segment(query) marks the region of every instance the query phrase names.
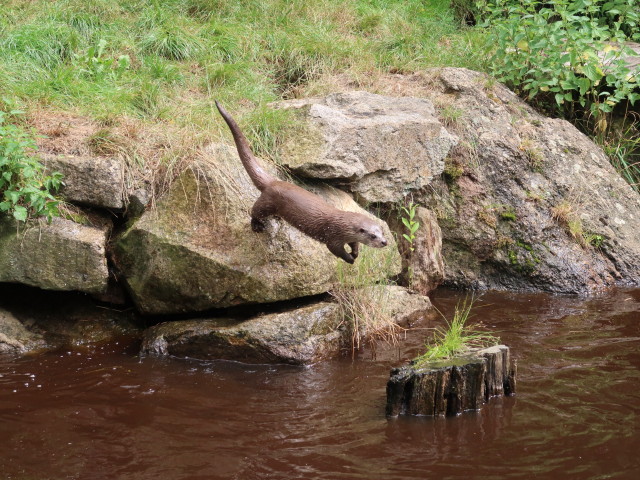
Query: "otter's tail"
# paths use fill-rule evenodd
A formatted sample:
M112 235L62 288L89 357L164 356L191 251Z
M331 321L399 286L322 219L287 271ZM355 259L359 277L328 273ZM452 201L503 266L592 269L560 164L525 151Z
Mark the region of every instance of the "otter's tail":
M266 172L259 164L252 152L246 138L235 121L221 105L218 101L215 101L218 110L232 132L239 156L246 170L255 186L261 191L276 179Z

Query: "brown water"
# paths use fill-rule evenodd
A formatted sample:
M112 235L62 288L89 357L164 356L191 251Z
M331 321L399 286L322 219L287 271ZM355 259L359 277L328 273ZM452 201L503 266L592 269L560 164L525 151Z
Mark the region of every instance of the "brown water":
M203 362L136 357L134 346L118 344L84 350L58 352L24 359L0 358L0 478L23 479L369 479L485 478L640 479L640 290L615 292L590 300L545 295L485 294L477 303L476 316L509 345L518 361L518 391L515 397L494 399L479 412L469 412L454 418L384 418L385 386L390 368L417 354L427 331L412 330L400 349L379 349L375 360L368 350L355 360L339 359L304 368L285 366L252 366L227 362ZM444 291L435 294L434 302L445 315L451 312L460 294Z

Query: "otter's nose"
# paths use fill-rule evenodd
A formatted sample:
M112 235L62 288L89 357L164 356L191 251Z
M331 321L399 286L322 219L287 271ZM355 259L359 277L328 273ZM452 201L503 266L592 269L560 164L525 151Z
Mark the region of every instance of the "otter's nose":
M388 243L386 239L383 239L381 242L382 247L385 247L387 244Z

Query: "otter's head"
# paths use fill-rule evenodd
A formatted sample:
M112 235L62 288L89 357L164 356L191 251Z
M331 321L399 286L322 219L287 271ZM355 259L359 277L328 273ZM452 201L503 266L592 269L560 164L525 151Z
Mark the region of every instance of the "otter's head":
M387 246L388 243L384 235L381 227L378 223L368 220L361 223L357 227L356 234L359 242L366 245L377 248L381 248Z

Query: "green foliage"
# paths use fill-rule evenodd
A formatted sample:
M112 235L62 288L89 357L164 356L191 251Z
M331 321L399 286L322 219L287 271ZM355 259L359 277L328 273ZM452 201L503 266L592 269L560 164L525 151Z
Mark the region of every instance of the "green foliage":
M425 353L414 359L413 363L418 367L431 361L448 359L458 355L463 354L472 348L485 348L499 343L499 338L487 333L479 331L468 324L474 301L466 299L455 306L453 319L446 321L446 328L438 327L434 331L432 340L427 342Z
M0 213L12 215L16 220L25 221L31 216L46 216L49 220L54 216L58 215L58 201L51 195L62 185L62 175L56 172L50 175L45 174L44 167L32 154L36 148L35 142L29 134L19 127L6 122L7 113L0 111ZM18 111L9 111L9 115L18 115Z
M556 109L566 117L573 118L578 110L585 109L595 118L612 111L623 99L633 103L640 98L637 88L637 77L628 67L623 57L631 52L624 43L628 38L637 36L638 12L626 6L637 5L637 0L617 0L606 2L587 0L560 0L546 3L535 0L490 0L480 2L493 28L495 48L491 62L493 74L530 100L540 105Z
M616 169L633 188L640 193L640 114L629 111L625 115L621 122L613 122L604 133L597 138L598 142L609 156L611 162Z
M403 237L409 244L410 251L413 252L414 250L414 242L416 237L416 233L420 226L419 222L415 220L416 211L419 205L411 201L407 207L400 207L406 216L401 217L401 220L404 226L407 228L408 232L402 235Z
M118 78L131 66L130 56L126 55L120 55L117 59L112 57L107 57L104 53L107 41L101 38L98 44L90 47L83 53L74 55L74 65L78 68L79 74L101 79L105 77Z

